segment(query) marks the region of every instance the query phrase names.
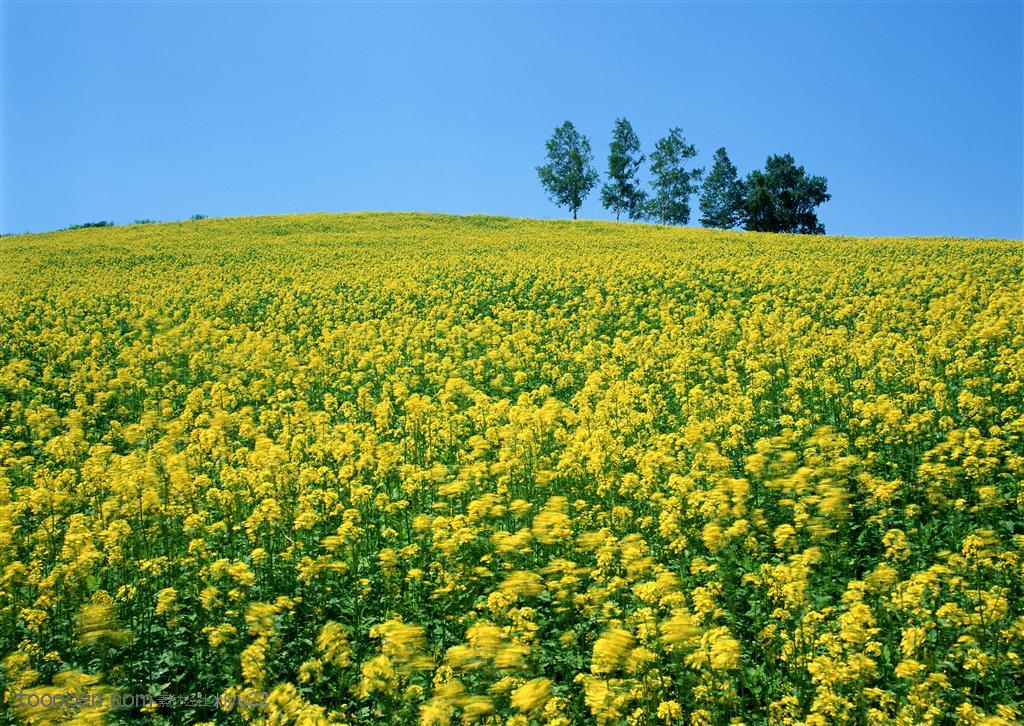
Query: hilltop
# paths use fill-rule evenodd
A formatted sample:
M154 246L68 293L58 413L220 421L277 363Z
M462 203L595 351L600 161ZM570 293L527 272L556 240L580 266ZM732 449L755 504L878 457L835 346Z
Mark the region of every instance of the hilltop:
M548 260L570 261L584 254L619 257L634 251L656 253L650 261L691 258L713 264L716 257L725 265L748 256L760 258L777 250L799 250L802 255L827 262L835 251L856 247L877 252L882 258L928 254L951 245L980 253L1019 253L1019 242L987 239L789 235L674 227L626 222L543 220L484 215L463 216L420 213L362 213L273 215L253 217L234 217L76 229L8 236L0 239L0 251L6 258L0 276L17 278L38 264L55 267L74 261L77 265L114 262L120 265L144 264L158 259L173 266L250 260L253 255L297 265L335 262L342 266L396 262L394 255L437 258L441 255L476 256L482 260L491 254L515 257L517 262L533 266ZM384 259L376 253L388 251Z

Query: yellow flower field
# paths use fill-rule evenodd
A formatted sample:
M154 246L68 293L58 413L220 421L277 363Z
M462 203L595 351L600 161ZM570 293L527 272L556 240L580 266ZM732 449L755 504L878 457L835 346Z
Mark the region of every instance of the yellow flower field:
M0 239L0 650L1 721L430 724L1010 724L1024 717L1024 243L994 240L788 237L622 224L400 214L242 218L71 231ZM103 695L150 694L148 702L112 709ZM53 705L60 692L91 696Z

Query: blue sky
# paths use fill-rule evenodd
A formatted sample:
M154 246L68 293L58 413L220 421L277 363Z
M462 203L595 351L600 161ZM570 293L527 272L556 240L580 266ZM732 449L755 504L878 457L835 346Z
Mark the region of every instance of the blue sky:
M215 216L322 211L407 210L565 218L540 189L533 167L543 162L544 140L567 118L591 138L598 168L603 172L612 122L625 114L648 150L670 126L681 126L706 166L715 148L725 146L743 175L773 153L790 152L810 173L826 175L833 198L819 212L830 234L1024 237L1024 3L602 4L54 3L2 1L2 127L0 134L0 228L4 233L47 230L92 220L179 219L197 213ZM580 211L583 218L610 218L594 192Z

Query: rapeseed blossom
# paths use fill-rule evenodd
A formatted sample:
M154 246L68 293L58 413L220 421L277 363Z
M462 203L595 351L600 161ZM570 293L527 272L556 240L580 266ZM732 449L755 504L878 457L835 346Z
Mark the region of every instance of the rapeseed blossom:
M370 214L293 216L90 229L0 239L0 685L10 717L25 723L101 723L123 718L255 723L596 724L1012 724L1024 716L1024 245L1015 240L811 238L599 223ZM110 695L160 685L222 695L219 703L184 713L155 702L117 713L84 704L44 708L37 697L65 688Z

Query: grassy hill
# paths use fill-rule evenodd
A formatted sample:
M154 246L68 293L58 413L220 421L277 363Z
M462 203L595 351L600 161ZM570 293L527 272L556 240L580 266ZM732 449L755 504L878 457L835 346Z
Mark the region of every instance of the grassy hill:
M289 723L1011 723L1021 717L1024 643L1024 245L1020 241L780 236L621 224L413 214L349 214L213 219L4 237L0 242L0 676L10 720L45 722L60 712L39 699L51 693L153 694L153 701L111 710L110 701L71 708L82 718Z

